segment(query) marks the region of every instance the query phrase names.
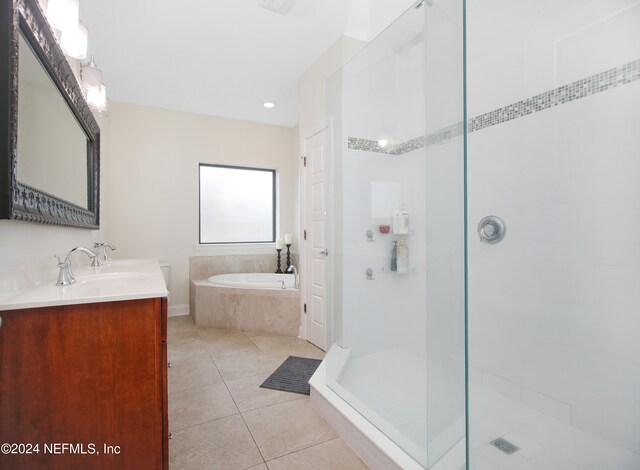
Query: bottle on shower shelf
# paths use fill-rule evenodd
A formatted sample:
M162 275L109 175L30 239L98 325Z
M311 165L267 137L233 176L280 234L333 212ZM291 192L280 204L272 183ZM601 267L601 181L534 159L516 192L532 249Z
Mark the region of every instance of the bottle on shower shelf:
M409 268L408 249L404 242L402 238L397 246L397 272L403 273L409 272Z
M403 206L394 212L392 220L393 230L393 234L409 234L409 215L407 211Z
M390 270L393 272L397 271L397 241L394 240L393 243L394 244L392 249L391 256L391 261Z

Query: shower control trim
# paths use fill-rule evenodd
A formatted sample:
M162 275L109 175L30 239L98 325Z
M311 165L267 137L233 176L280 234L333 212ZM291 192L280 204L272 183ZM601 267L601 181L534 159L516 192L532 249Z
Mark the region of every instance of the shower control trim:
M482 243L494 244L500 242L504 237L506 233L506 227L504 221L500 218L496 216L487 216L480 221L478 225L478 234Z

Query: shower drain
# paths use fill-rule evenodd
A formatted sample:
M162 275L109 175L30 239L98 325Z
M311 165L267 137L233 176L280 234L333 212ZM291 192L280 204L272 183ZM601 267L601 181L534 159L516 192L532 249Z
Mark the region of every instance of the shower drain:
M505 453L509 455L513 454L520 449L520 448L503 438L498 438L490 442L490 444Z

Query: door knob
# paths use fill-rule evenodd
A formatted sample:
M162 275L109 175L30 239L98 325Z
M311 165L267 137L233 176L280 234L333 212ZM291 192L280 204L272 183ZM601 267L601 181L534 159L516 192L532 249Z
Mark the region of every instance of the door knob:
M320 251L319 254L326 256L328 256L328 250L326 249L324 249Z

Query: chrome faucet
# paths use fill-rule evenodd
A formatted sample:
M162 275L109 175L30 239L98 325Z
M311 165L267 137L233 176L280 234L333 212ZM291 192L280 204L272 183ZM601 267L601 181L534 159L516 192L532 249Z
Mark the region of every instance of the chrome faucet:
M299 276L297 270L297 268L292 264L286 269L286 273L293 273L295 277L294 281L294 285L297 290L299 287Z
M94 249L96 249L96 256L92 260L91 266L98 267L108 260L107 259L106 248L110 248L110 249L115 251L116 247L110 244L105 242L101 243L96 242L94 245Z
M82 247L76 247L69 251L63 263L58 256L54 256L58 259L58 268L60 268L58 279L56 285L59 286L65 286L73 284L76 280L72 270L71 263L71 255L78 251L82 252L88 255L93 261L98 255L92 251L86 248Z

